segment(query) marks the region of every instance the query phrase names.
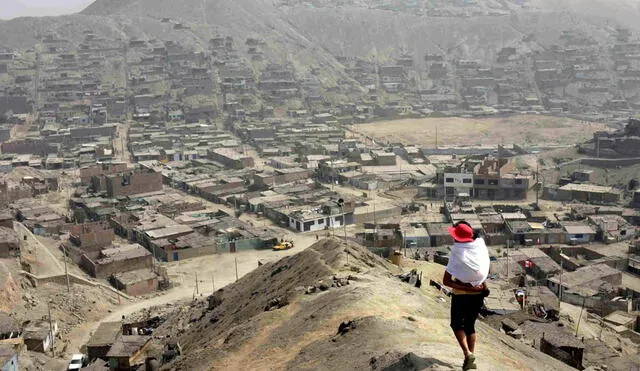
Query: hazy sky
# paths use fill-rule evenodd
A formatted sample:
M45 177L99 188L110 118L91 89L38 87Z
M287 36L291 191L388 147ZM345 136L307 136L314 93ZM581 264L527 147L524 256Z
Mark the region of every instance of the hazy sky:
M78 12L94 1L92 0L0 0L0 19L9 19L22 16L45 16L67 14Z

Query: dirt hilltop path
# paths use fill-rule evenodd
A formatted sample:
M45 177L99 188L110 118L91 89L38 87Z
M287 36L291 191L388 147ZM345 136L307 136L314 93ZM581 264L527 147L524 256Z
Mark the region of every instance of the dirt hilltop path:
M168 368L199 370L222 369L299 370L351 370L396 369L456 370L462 366L461 353L449 327L449 300L427 284L417 289L394 277L400 270L362 247L352 244L348 247L349 264L343 241L336 239L324 239L300 253L260 267L237 282L217 292L206 301L177 309L155 333L160 336L169 335L171 339L178 339L183 348L183 355ZM480 370L501 370L505 369L534 370L546 369L567 370L571 368L483 324L479 324L478 366ZM442 275L441 270L427 265L423 267L426 283L431 275Z

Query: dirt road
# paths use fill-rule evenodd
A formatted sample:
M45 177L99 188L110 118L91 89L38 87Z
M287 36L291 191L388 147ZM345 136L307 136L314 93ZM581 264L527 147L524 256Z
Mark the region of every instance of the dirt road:
M315 234L293 234L287 237L293 239L295 247L285 251L259 250L243 251L233 254L219 254L183 261L169 263L165 264L172 280L178 285L161 295L134 302L124 302L120 307L98 322L89 323L75 329L72 335L73 338L68 349L68 353L78 352L81 346L89 340L92 332L103 322L119 321L124 316L128 316L143 309L190 299L197 295L206 296L216 290L236 281L236 260L237 264L238 279L258 267L258 260L268 261L277 260L285 256L292 255L305 249L315 242ZM196 273L198 281L196 285Z
M127 146L128 140L128 133L130 124L121 124L123 123L117 125L116 134L112 142L114 150L115 157L119 159L124 162L129 162L131 157L130 153Z
M23 259L32 262L34 267L32 273L39 276L54 275L64 273L64 269L63 265L55 255L27 228L21 223L15 222L14 225L20 239L21 246L21 250L23 253Z

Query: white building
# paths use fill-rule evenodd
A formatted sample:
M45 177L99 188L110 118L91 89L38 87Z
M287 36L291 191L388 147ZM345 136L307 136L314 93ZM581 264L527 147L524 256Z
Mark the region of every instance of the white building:
M448 196L458 196L463 195L471 197L473 194L474 180L473 173L445 173L444 180L445 194Z
M336 213L332 215L322 213L319 208L305 211L297 211L289 214L289 226L290 228L299 232L308 232L319 231L339 227L343 225L343 215L346 214Z

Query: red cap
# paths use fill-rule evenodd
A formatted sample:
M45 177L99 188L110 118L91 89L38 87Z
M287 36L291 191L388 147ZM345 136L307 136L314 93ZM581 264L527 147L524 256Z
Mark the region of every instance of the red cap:
M449 234L453 237L455 241L460 242L473 242L473 230L470 226L461 223L456 226L449 227L448 230Z

